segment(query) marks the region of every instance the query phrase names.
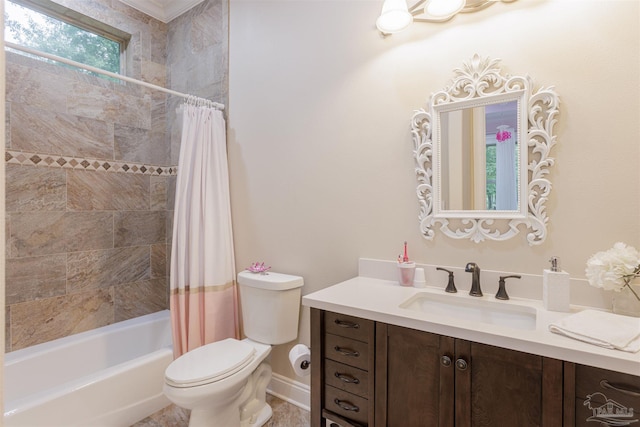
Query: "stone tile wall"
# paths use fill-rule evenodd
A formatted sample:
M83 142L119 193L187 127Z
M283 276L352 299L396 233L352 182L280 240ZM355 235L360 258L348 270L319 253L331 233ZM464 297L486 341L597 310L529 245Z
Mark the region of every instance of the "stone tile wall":
M188 93L217 102L228 105L228 61L229 0L206 0L168 23L167 39L167 83L171 89L184 93ZM169 121L169 133L171 140L171 163L177 165L179 153L181 125L180 121ZM181 101L173 96L168 101L167 111L174 111Z
M6 351L14 350L167 308L167 245L171 227L175 173L172 160L167 108L168 98L163 93L137 86L114 82L9 52L6 65L7 134L6 175ZM126 55L127 75L161 85L166 86L167 26L117 1L103 0L57 0L61 4L133 34Z
M6 175L6 350L11 351L166 308L175 180L180 141L180 120L175 111L182 99L138 86L113 82L9 52L7 56ZM118 1L104 0L53 0L62 5L130 33L131 38L125 54L126 75L226 104L228 100L228 0L206 0L168 24L162 23Z

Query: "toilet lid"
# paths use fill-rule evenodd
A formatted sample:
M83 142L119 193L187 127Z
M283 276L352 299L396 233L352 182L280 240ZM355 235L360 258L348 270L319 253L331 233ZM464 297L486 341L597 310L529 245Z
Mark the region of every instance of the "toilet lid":
M197 348L184 354L172 362L165 371L165 379L168 384L177 387L189 387L211 383L227 377L242 369L252 361L256 352L253 346L245 342L230 338Z

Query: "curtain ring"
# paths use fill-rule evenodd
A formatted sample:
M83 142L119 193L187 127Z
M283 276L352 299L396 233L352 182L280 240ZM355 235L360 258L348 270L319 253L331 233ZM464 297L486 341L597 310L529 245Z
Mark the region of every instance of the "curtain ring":
M205 98L201 98L194 95L187 95L185 103L187 105L198 107L204 107L217 110L219 109L215 102L211 100Z

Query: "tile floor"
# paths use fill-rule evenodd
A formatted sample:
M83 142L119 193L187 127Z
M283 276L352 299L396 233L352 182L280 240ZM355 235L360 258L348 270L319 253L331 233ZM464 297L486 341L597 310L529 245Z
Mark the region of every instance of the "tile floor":
M265 426L268 427L308 427L310 424L309 412L269 394L267 394L267 401L273 410L273 416ZM130 427L187 427L189 418L187 410L172 405L142 420Z

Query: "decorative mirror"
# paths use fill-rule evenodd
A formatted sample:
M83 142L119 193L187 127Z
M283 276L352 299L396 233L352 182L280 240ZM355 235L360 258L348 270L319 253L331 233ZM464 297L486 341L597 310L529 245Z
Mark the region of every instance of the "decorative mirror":
M531 77L503 75L499 66L500 59L481 58L476 54L460 68L454 69L454 79L450 86L431 95L427 110L417 110L412 117L412 134L416 167L420 230L426 239L433 240L436 227L449 237L460 239L469 239L477 243L486 240L509 240L524 228L528 229L527 238L529 245L541 244L545 239L548 219L545 206L552 184L546 177L555 160L549 154L556 141L553 129L557 121L559 99L553 87L541 88L534 92Z

